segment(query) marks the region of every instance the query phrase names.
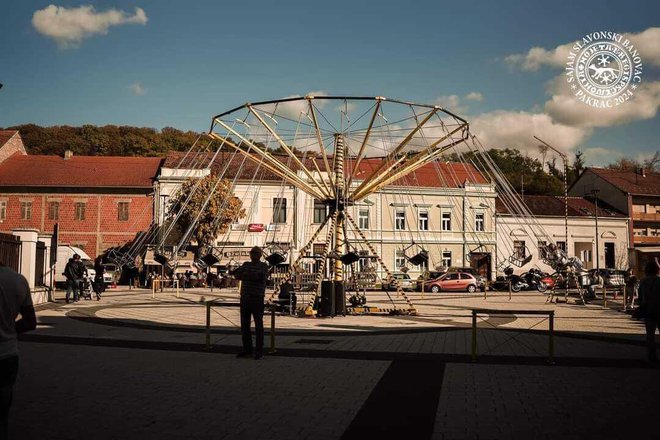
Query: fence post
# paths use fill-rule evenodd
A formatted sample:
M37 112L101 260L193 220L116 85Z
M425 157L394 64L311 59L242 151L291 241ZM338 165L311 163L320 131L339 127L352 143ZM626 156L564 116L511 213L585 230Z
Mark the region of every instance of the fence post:
M509 296L509 300L513 299L512 298L512 284L511 280L509 280L508 285Z
M484 295L484 299L487 299L488 282L489 281L485 281L484 284L483 289Z
M179 290L179 283L178 279L174 278L173 281L173 283L176 283L176 297L178 298L180 297Z
M549 314L549 363L554 363L554 311L550 311Z
M272 353L271 354L276 352L275 343L275 308L272 304L271 307L271 319L270 340L270 348L269 353Z
M210 329L211 321L211 301L207 301L206 304L206 333L205 335L206 349L209 350L211 349L211 333Z
M477 326L477 314L476 310L472 310L472 335L471 354L471 358L472 362L476 362L477 350L477 340L476 336Z
M154 278L152 281L152 299L155 299L156 284L157 280ZM131 281L130 283L129 281L129 287L130 285ZM130 286L129 289L130 291Z
M602 291L603 299L603 307L606 308L607 308L606 288L604 281L603 283L603 287Z

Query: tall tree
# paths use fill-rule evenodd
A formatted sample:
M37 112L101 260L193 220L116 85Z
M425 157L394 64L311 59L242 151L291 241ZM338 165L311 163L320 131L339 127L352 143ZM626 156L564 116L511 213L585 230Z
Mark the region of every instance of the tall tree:
M173 215L180 214L177 221L177 226L183 234L193 224L192 235L200 247L206 247L214 244L217 236L226 232L231 224L236 222L245 216L245 210L242 206L242 201L236 197L231 190L231 182L225 179L220 180L217 175L209 175L200 180L192 178L185 181L176 195L171 200ZM205 207L204 205L209 194L212 195Z

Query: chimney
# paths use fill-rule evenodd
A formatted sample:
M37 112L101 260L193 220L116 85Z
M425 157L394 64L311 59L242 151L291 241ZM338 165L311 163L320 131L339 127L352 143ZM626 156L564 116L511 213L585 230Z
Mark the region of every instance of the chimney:
M64 151L64 160L67 160L73 157L73 151L68 149Z
M638 170L640 171L640 175L643 177L646 177L645 173L645 169L642 167Z

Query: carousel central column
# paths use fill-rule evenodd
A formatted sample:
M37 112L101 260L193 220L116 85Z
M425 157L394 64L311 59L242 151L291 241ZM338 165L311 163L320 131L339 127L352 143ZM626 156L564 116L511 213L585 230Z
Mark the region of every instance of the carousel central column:
M335 222L334 241L334 253L336 257L344 254L344 223L345 219L344 212L345 185L344 172L345 147L342 134L335 134L335 141L334 179L335 183L335 205L338 212L337 221ZM341 314L345 314L343 263L340 259L336 258L334 262L334 280L333 310Z

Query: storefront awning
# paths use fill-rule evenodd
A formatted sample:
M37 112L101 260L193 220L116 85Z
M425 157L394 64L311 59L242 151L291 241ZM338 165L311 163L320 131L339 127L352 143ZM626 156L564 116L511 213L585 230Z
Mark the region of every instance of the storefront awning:
M643 253L660 253L660 246L653 246L649 247L645 247L635 248L635 250L640 252Z

